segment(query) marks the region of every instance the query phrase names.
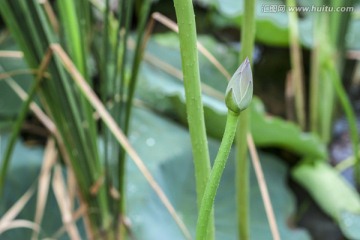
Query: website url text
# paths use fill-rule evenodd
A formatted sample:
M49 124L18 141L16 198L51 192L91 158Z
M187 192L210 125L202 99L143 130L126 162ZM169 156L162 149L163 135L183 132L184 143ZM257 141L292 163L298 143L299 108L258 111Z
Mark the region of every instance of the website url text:
M261 10L265 13L269 13L290 12L352 12L354 11L354 7L348 6L341 7L325 6L327 5L319 6L314 6L316 5L310 6L288 6L284 5L268 4L263 4Z

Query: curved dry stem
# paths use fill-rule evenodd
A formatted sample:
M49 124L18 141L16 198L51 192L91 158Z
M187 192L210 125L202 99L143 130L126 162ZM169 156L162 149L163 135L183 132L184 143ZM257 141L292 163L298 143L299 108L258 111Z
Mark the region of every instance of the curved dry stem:
M14 220L7 225L6 226L6 227L0 230L0 234L1 234L7 231L12 229L25 228L30 229L38 233L39 233L41 229L40 226L33 222L26 220L21 219L17 219L15 220Z
M28 202L33 195L34 191L34 185L32 185L13 205L10 209L8 209L6 213L1 217L0 222L0 234L8 229L9 229L9 225L11 224Z

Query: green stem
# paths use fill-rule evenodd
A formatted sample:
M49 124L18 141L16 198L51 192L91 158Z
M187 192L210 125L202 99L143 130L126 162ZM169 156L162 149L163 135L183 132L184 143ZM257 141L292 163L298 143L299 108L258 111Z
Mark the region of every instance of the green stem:
M119 12L118 24L116 32L116 40L114 52L114 61L115 65L114 69L112 85L114 90L115 94L117 93L116 88L117 90L117 81L116 81L118 77L119 63L120 58L119 57L119 52L121 40L120 35L121 29L123 26L123 18L122 14L123 12L126 14L128 13L123 11L124 8L125 2L126 1L123 1L118 3L118 14ZM114 99L114 103L117 104L116 99ZM128 30L129 29L126 29L126 33Z
M348 123L351 142L352 144L353 152L355 159L354 179L356 180L357 185L360 185L360 166L359 145L359 141L358 130L356 121L356 117L352 107L350 101L342 84L338 73L335 67L335 64L334 64L328 68L332 69L332 73L333 77L331 78L336 92L338 97L346 116Z
M310 104L309 103L310 113L310 131L319 134L319 110L318 112L319 106L319 92L320 62L320 46L321 42L319 40L318 34L321 34L315 29L320 29L320 16L316 16L314 21L313 44L313 48L311 54L311 59L310 82L310 94L309 98Z
M175 9L176 13L179 30L180 45L184 82L186 101L186 105L190 135L191 139L194 163L197 195L197 204L199 210L210 172L210 160L205 127L203 107L201 99L201 92L199 66L197 46L197 40L195 20L193 5L191 0L174 0ZM208 240L214 239L214 218L212 213L209 216Z
M108 79L108 74L109 52L109 21L110 5L109 0L105 0L105 11L103 15L104 23L104 32L102 42L102 57L101 62L102 66L101 73L102 100L105 106L107 106L107 110L110 111L107 102L110 95L109 87L108 86L110 82ZM104 142L104 157L103 155L105 170L105 185L110 184L109 179L109 171L110 167L109 162L109 151L111 142L109 130L104 126L103 130Z
M22 105L19 115L14 125L12 133L6 149L5 152L3 160L2 160L0 176L0 198L3 194L4 186L5 185L6 175L10 161L13 150L15 146L16 140L20 132L21 128L22 125L28 112L30 105L39 87L41 80L42 79L36 79L33 84L29 92L28 96L26 100Z
M104 30L102 42L102 47L101 72L101 76L102 86L101 84L102 90L102 99L106 106L107 97L109 97L108 94L108 87L107 85L109 81L107 81L108 74L107 69L108 71L108 65L109 57L108 59L109 51L109 15L110 11L109 0L105 0L105 12L103 13L104 23Z
M132 103L134 96L137 80L140 65L144 50L143 43L143 38L147 20L148 16L150 10L151 2L150 0L145 0L141 8L139 23L137 34L138 34L137 39L135 51L135 54L133 62L131 79L130 79L128 96L127 96L125 120L124 132L127 134L129 129L130 118L131 118Z
M120 106L118 107L119 113L118 112L119 119L118 117L119 126L124 127L125 123L125 117L123 113L123 110L125 110L124 103L123 99L125 90L124 88L125 84L125 70L127 54L127 46L128 36L131 29L131 21L133 14L132 15L133 9L133 1L130 1L132 0L124 2L126 3L125 10L126 14L125 21L125 32L124 37L122 43L122 47L121 51L122 53L121 57L120 74L120 78L115 87L115 90L117 94L119 94L120 99L119 100L119 104ZM132 74L136 74L134 73L132 72Z
M127 54L127 43L130 27L130 20L132 16L133 9L132 8L133 4L132 1L123 1L119 2L118 11L119 15L118 26L116 33L117 36L115 50L115 65L113 78L114 98L114 107L113 116L119 126L123 128L124 124L123 121L124 117L122 113L124 104L122 99L123 99L125 76L125 66ZM120 225L118 221L114 221L115 227L115 233L116 239L125 239L126 233L125 225L121 224L121 219L125 214L125 198L120 198L116 204L114 212L114 216L119 217ZM113 145L117 148L118 160L118 190L121 196L125 196L125 150L121 146ZM125 33L120 38L120 32L123 27L125 29Z
M120 68L120 72L119 77L116 70L114 77L119 79L114 82L115 95L114 116L119 126L124 129L125 134L128 135L128 130L125 126L125 122L127 117L130 119L130 114L127 116L124 113L126 106L123 99L125 90L125 70L127 54L127 43L128 37L130 30L130 25L132 17L133 7L133 1L130 0L119 3L119 13L123 13L125 16L120 16L120 18L124 18L124 22L119 18L119 26L117 34L118 36L118 44L120 44L119 34L122 27L125 27L125 32L121 41L121 50L119 45L116 48L116 54L119 54L118 50L120 49L120 56L116 56L116 61L120 60L120 67L117 63L115 69ZM125 196L126 162L126 153L124 149L120 146L118 150L118 190L121 196ZM119 216L121 223L121 218L125 215L126 207L126 198L120 198L115 209L115 216ZM117 238L121 239L125 239L126 231L125 226L122 224L116 226L117 230L116 231ZM128 104L131 109L132 103L132 98ZM132 71L132 77L138 73ZM136 61L132 64L134 69L134 64L137 64ZM139 62L142 58L138 58ZM148 17L143 16L144 19ZM120 10L124 9L125 11ZM133 58L137 58L136 56ZM139 40L139 33L138 38Z
M87 53L87 45L84 33L86 29L82 29L82 25L87 23L80 21L78 14L81 12L85 12L86 6L84 2L79 2L68 0L64 0L62 1L58 1L58 9L61 19L64 31L64 36L66 40L66 49L68 49L70 55L75 65L86 81L91 85L91 82L88 75L88 70L86 65ZM88 128L86 139L90 142L89 147L95 151L94 157L98 158L98 152L97 151L98 148L96 140L97 136L96 122L93 119L93 112L91 106L87 102L85 98L81 96L79 96L81 107L84 111L84 128ZM97 158L96 162L101 162ZM98 165L93 168L98 169ZM81 9L81 11L76 10Z
M218 153L214 162L213 168L211 172L210 177L203 196L199 213L196 230L196 240L202 240L206 239L206 235L208 223L212 210L217 190L220 183L221 177L227 161L231 148L236 132L239 115L229 110L227 115L227 119L226 123L225 130L222 140Z
M239 118L239 122L237 130L236 139L236 149L235 172L235 177L236 197L237 209L238 231L238 239L243 239L247 240L250 239L249 224L249 160L247 157L247 149L246 135L249 130L249 123L250 113L248 109L245 109L241 114Z
M76 66L87 81L89 82L89 79L87 75L85 48L86 44L85 43L84 36L82 36L81 27L77 14L76 9L76 2L69 0L58 1L59 13L60 13L62 22L64 26L64 30L66 41L66 45L73 60Z
M331 43L328 32L329 32L329 26L328 15L323 14L319 14L315 20L314 45L312 60L310 90L310 124L312 132L316 132L324 143L328 143L330 139L335 94L334 86L328 83L328 80L332 81L333 76L332 76L329 62L335 62L335 47Z
M250 112L247 108L241 114L239 118L239 122L236 140L236 159L235 178L237 210L238 229L239 239L245 240L250 239L249 228L249 162L247 156L247 144L246 135L249 130L249 124ZM247 56L249 59L252 65L255 32L255 8L256 0L244 0L244 14L242 22L242 37L241 41L242 45L240 59L240 64Z

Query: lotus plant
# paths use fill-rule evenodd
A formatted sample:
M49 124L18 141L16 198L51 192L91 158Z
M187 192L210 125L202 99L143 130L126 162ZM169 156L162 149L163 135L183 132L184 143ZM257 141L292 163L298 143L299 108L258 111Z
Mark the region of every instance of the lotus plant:
M205 240L207 233L208 220L211 213L215 197L231 148L236 132L237 125L240 113L250 105L253 93L253 78L249 59L247 57L244 62L239 67L232 77L226 90L225 98L225 102L228 109L227 119L224 133L218 153L214 162L214 164L210 174L209 180L206 186L203 198L201 204L197 223L196 236L196 240Z

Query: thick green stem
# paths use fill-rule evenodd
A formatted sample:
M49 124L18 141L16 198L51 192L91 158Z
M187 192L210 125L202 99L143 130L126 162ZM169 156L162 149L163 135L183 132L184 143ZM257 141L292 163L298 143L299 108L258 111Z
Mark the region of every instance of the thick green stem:
M248 131L250 114L249 110L245 110L240 114L239 123L236 140L236 160L235 177L237 212L238 227L239 235L239 239L245 240L250 239L249 226L249 164L247 156L247 146L246 135ZM242 22L242 36L241 41L242 45L240 58L240 62L243 62L246 57L248 57L252 65L255 32L255 8L256 0L244 0L244 14Z
M248 131L249 127L249 110L245 109L241 114L239 118L239 122L237 130L236 139L236 149L235 172L236 201L237 207L238 233L238 239L243 239L247 240L250 239L249 224L249 161L247 155L247 148L246 135Z
M231 111L228 111L227 118L224 135L216 158L214 162L213 168L211 172L210 177L203 196L199 213L196 230L196 240L204 240L206 236L206 232L208 224L209 218L210 218L217 190L220 183L221 177L227 161L236 132L237 125L239 114L236 114Z
M210 162L205 127L203 109L203 105L201 99L200 79L198 58L196 29L193 5L191 0L174 0L175 7L179 31L182 65L183 70L187 113L194 160L197 195L197 201L198 209L200 209L201 202L210 172ZM212 240L214 237L214 225L213 214L209 214L209 233L207 239Z

